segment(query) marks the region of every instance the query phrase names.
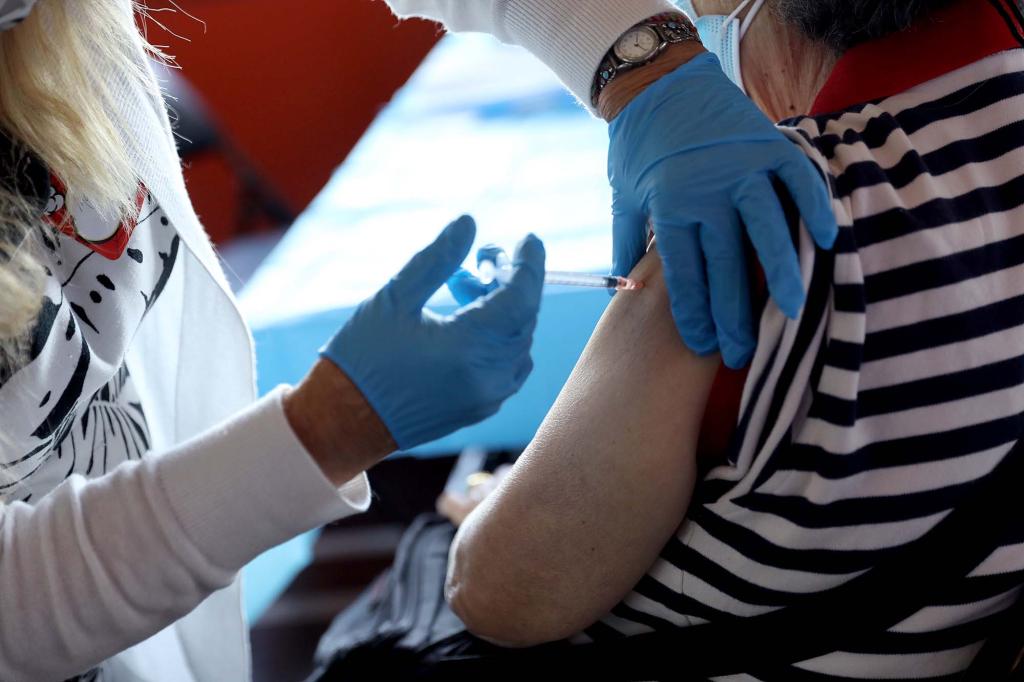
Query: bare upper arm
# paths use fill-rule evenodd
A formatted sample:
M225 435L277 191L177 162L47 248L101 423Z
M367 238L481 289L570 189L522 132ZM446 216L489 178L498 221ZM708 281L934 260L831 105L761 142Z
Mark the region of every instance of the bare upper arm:
M648 283L644 291L618 294L610 304L567 383L535 437L507 479L462 525L451 554L448 588L453 607L476 633L511 644L532 644L568 636L598 619L626 594L649 567L684 516L694 484L696 444L707 396L719 364L718 357L698 358L682 344L672 320L659 260L653 252L643 259L632 275Z

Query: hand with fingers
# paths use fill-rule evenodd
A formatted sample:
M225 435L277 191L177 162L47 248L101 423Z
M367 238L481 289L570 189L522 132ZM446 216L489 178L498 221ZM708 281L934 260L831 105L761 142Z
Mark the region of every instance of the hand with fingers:
M449 225L433 243L411 259L404 269L373 297L362 303L352 318L321 351L321 355L342 369L360 390L403 450L448 434L494 414L502 403L520 388L533 367L530 352L543 287L545 253L541 241L530 234L516 248L513 277L507 285L479 297L450 315L442 316L423 308L429 298L453 275L469 252L475 236L475 223L466 215Z
M793 198L808 232L821 248L831 248L838 231L823 178L803 153L787 140L741 91L726 78L715 55L705 52L658 80L634 98L610 124L609 177L613 191L613 274L626 275L645 252L648 220L652 224L664 267L674 321L685 343L699 355L720 351L726 364L734 369L746 365L754 353L755 338L743 236L749 237L764 270L771 298L788 317L796 318L806 298L796 252L774 183L780 183Z

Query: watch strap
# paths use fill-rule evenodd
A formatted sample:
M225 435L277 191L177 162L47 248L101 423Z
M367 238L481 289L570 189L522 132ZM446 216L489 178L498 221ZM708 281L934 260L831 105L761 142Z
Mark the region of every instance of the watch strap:
M641 27L651 27L662 40L646 61L634 63L621 61L615 53L615 47L619 40L606 52L599 65L591 87L591 104L597 109L600 93L620 73L650 64L670 45L690 41L700 41L696 28L685 14L674 12L665 12L651 17L633 26L622 35Z

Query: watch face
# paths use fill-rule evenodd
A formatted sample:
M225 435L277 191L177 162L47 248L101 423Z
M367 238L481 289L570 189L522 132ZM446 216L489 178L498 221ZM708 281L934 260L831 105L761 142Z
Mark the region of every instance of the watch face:
M646 25L632 29L621 37L615 45L614 50L617 56L623 61L633 63L643 62L652 57L661 42L660 38L653 28Z

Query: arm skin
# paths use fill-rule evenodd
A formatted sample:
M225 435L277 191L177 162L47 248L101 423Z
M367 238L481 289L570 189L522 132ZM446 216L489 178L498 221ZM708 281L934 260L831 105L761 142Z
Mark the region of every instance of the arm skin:
M507 646L527 646L572 636L604 615L643 577L683 518L695 483L697 439L707 397L720 362L719 357L697 357L684 346L673 324L659 259L652 249L631 274L647 283L639 294L619 294L613 299L568 381L534 439L503 483L463 522L451 549L446 594L454 611L474 634Z
M637 96L650 85L662 77L672 72L698 55L706 51L702 44L695 42L685 42L670 46L651 63L643 67L626 72L612 80L601 93L598 99L598 112L603 119L610 122Z
M371 467L397 448L390 432L350 378L331 362L322 359L317 361L302 382L283 396L283 407L290 426L325 476L335 485L340 486Z

